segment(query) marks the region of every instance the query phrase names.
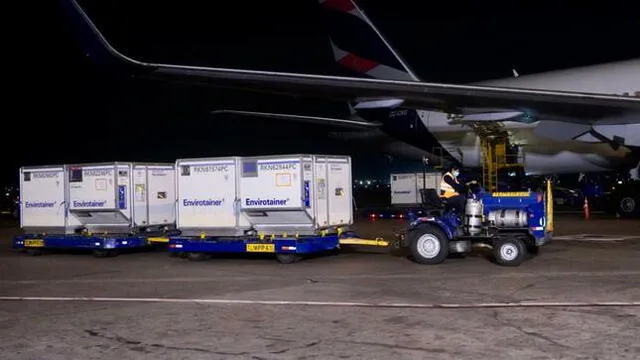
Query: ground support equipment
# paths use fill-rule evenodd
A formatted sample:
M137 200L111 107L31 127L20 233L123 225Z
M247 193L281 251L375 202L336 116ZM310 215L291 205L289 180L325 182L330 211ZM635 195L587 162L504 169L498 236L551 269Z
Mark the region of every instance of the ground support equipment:
M513 146L509 141L509 135L502 123L496 122L482 122L470 124L479 137L481 146L482 180L483 186L487 191L492 192L498 191L500 180L499 174L503 171L514 171L522 176L524 175L524 154L518 146Z
M536 255L540 248L552 239L553 231L553 201L550 181L548 181L546 193L522 192L487 193L480 192L476 197L467 200L464 214L459 214L442 203L433 189L432 196L424 196L432 200L425 203L420 215L410 214L407 228L396 235L396 242L409 248L415 261L422 264L440 264L451 254L462 254L470 252L475 245L492 248L496 263L503 266L518 266L524 261L527 254Z
M256 237L206 237L202 238L184 237L170 237L167 250L171 253L185 253L190 260L204 260L209 255L219 253L264 253L275 254L277 260L282 263L292 263L301 259L303 255L308 255L331 251L339 249L339 235L288 237L284 236L264 238Z
M102 235L96 234L84 235L26 234L15 237L13 243L13 248L21 250L25 250L32 255L39 255L46 250L68 250L72 249L87 250L92 250L96 257L104 257L117 256L120 250L125 250L140 249L149 247L153 244L148 236L123 234L119 235L114 234Z
M357 245L387 247L389 243L380 238L372 239L359 238L354 232L342 232L335 234L304 236L288 236L284 234L280 236L260 237L204 237L200 238L179 236L168 238L168 250L171 256L179 256L186 257L192 260L204 260L209 255L217 253L256 253L275 254L277 260L282 263L291 263L299 261L303 256L331 252L338 252L342 245Z

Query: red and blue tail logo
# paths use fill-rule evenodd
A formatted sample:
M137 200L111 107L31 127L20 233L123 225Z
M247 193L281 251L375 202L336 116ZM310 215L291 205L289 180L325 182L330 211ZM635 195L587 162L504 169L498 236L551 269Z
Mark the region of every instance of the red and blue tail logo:
M361 76L363 75L379 79L392 80L419 81L420 80L400 57L359 7L351 0L319 0L327 25L334 57L337 63L344 68Z

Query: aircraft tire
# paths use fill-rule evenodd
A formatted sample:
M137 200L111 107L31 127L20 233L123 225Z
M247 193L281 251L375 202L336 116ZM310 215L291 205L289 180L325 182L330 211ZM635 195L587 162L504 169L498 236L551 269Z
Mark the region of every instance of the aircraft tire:
M640 215L640 196L632 194L625 194L620 196L617 202L617 211L621 218L638 218Z

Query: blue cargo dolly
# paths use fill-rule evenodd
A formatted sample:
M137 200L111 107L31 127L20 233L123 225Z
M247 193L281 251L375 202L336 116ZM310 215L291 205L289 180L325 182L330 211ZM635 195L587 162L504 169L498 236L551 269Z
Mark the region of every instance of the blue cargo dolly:
M340 250L340 235L326 235L291 237L267 237L263 238L257 237L207 237L199 238L178 236L169 238L168 245L168 250L172 255L185 254L192 260L202 260L206 258L207 254L218 253L268 253L275 254L278 261L282 263L292 263L297 261L304 255L308 255Z
M14 249L27 250L29 254L36 255L41 254L43 250L49 250L80 249L93 250L94 255L98 257L116 256L119 250L143 248L153 246L148 236L134 235L74 235L57 235L49 234L45 235L37 234L24 234L14 238L13 243Z

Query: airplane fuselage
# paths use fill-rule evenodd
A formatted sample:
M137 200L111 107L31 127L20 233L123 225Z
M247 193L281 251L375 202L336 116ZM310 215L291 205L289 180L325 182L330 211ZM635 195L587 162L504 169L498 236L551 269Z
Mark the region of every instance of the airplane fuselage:
M610 171L629 165L637 164L638 160L630 158L635 154L629 148L621 146L615 150L609 143L590 143L567 139L556 139L539 135L537 131L539 123L528 124L513 122L504 122L505 128L511 135L511 143L521 147L526 172L533 175L569 173ZM465 167L477 168L481 167L480 150L480 139L470 128L459 125L449 125L446 114L426 111L418 111L418 115L427 129L431 132L441 146L446 150Z
M562 124L546 121L529 123L509 121L503 123L505 128L510 134L511 142L522 149L526 172L532 174L552 174L608 171L638 166L640 144L640 124L624 124L627 119L619 119L612 117L603 119L595 126L579 124ZM476 84L481 85L614 94L623 94L629 96L640 96L640 60L619 62L488 81ZM480 139L469 126L461 124L452 124L445 113L420 110L416 111L420 124L403 123L404 130L392 132L394 137L404 138L415 146L415 126L423 126L444 149L466 167L477 168L481 166L480 157ZM398 109L391 111L387 120L390 124L413 110ZM433 139L424 138L421 148L429 153L435 148ZM624 142L617 147L613 143L623 137ZM640 112L635 120L640 117Z

